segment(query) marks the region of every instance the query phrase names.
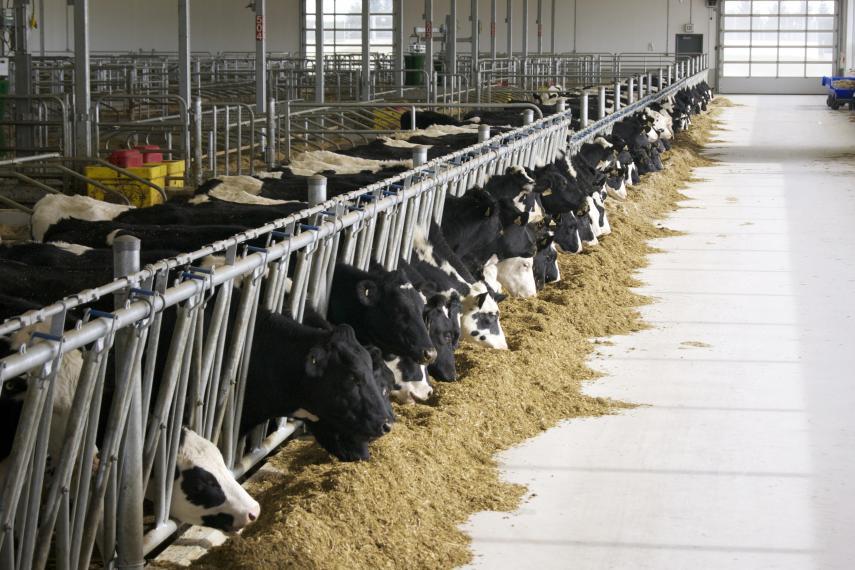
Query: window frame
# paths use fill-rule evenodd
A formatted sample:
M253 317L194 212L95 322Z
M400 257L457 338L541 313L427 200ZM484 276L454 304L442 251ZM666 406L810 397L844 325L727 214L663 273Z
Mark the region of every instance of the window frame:
M338 4L348 0L324 0L325 4L332 2L334 7L332 12L328 12L325 7L323 16L324 22L324 55L334 57L352 55L361 53L362 16L361 9L357 12L349 11L339 11ZM369 18L369 31L370 37L376 33L385 34L389 40L371 38L371 52L391 55L394 50L395 18L395 2L391 1L389 7L389 11L370 11ZM315 26L309 27L308 20L310 16L315 16L315 0L301 0L301 46L305 59L315 59ZM339 19L353 18L359 17L359 27L339 27ZM389 27L370 25L376 17L387 17L389 22ZM337 36L341 33L352 33L359 36L351 41L341 40ZM334 24L329 28L326 22L328 18L332 18Z

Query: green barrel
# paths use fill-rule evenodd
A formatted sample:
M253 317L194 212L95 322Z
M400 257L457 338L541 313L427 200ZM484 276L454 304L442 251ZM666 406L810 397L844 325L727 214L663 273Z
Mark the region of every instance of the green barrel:
M420 86L424 84L424 76L423 71L425 68L425 61L426 57L424 53L413 53L404 55L405 75L405 85L410 86Z

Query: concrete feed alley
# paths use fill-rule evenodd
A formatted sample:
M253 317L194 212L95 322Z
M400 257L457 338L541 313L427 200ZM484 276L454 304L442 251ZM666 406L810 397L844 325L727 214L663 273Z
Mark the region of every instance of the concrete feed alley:
M850 530L855 522L855 491L851 480L855 467L855 392L851 389L855 330L855 257L851 221L855 215L855 155L851 149L855 127L846 114L829 111L817 96L731 96L737 106L726 109L721 117L725 127L709 151L720 163L695 171L699 179L684 191L690 199L664 223L686 234L655 242L662 250L638 276L646 285L639 290L657 301L640 309L651 329L600 346L592 365L607 376L589 386L588 393L643 404L613 416L569 421L500 456L505 478L529 486L530 496L515 513L479 513L465 527L474 539L474 568L851 568L855 549Z

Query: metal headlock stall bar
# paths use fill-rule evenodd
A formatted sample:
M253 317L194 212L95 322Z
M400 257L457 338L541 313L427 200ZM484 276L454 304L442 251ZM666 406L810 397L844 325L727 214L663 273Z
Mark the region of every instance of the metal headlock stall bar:
M35 324L48 324L49 333L32 335L20 351L0 360L0 382L24 376L28 383L21 419L0 485L0 570L31 568L84 568L97 559L108 568L141 567L145 556L177 530L169 515L180 431L185 425L216 444L236 477L243 475L291 435L296 425L282 418L272 431L261 425L243 439L238 432L257 308L275 311L288 310L299 320L307 302L325 314L335 263L344 261L366 269L373 260L392 270L400 258L410 258L415 226L441 220L446 195L459 195L512 165L536 166L576 151L581 144L611 130L615 122L706 78L706 59L698 58L679 70L668 68L668 81L655 86L648 80L644 96L592 123L573 133L570 110L550 115L359 190L313 205L298 213L187 254L140 268L131 254L119 255L120 279L1 323L0 335L9 336ZM64 368L74 361L81 367L61 444L49 459L52 412ZM117 296L116 309L108 313L88 310L81 318L77 309L110 294ZM105 377L109 366L114 367L115 385L106 407ZM162 326L165 310L176 311L170 337ZM214 271L201 266L203 258L222 256ZM153 519L143 517L144 496L154 503ZM157 363L158 346L168 347L165 363ZM67 327L67 317L76 313L81 320ZM134 244L125 244L123 252L134 251ZM181 142L182 152L190 149L186 139ZM155 379L155 364L164 373ZM602 109L605 98L596 93ZM212 108L212 122L219 111Z

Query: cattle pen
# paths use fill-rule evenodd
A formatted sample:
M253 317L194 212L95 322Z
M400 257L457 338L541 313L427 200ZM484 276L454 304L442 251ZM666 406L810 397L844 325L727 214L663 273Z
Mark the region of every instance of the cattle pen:
M805 260L777 216L790 199L778 189L823 179L836 191L852 160L847 150L821 144L794 170L786 161L800 141L777 134L761 97L725 99L719 93L755 93L772 64L779 89L823 99L818 75L841 76L851 42L853 0L668 0L649 10L618 0L470 0L320 0L254 1L129 0L123 11L105 0L10 0L0 16L0 569L194 567L205 568L519 567L527 559L545 568L728 567L843 568L851 547L836 539L846 515L817 514L809 491L781 487L812 476L832 486L842 464L782 461L794 451L781 440L801 429L774 415L785 437L747 426L773 449L765 471L752 463L747 443L716 413L801 414L797 397L774 399L740 376L767 364L792 377L776 339L813 364L825 354L786 326L797 320L825 340L830 332L801 305L774 305L802 295L774 280ZM725 529L729 509L714 498L743 492L736 528L761 520L774 531L744 544ZM808 108L812 122L832 124L832 141L844 140L836 113L806 98L775 101ZM805 264L792 281L849 278L847 259L839 269ZM789 497L793 522L777 526L765 510ZM667 239L684 240L684 257L663 269L657 247L673 254ZM773 481L771 492L741 485L746 477ZM733 266L715 256L719 248L739 252ZM602 372L612 390L584 385ZM775 32L775 59L760 54ZM832 218L845 226L850 200ZM846 431L831 413L822 426ZM829 374L848 365L835 355ZM705 385L677 383L696 374ZM708 493L694 480L715 479ZM794 61L795 32L804 54ZM651 475L669 483L643 487ZM636 25L612 23L623 13ZM231 16L248 30L230 30Z

